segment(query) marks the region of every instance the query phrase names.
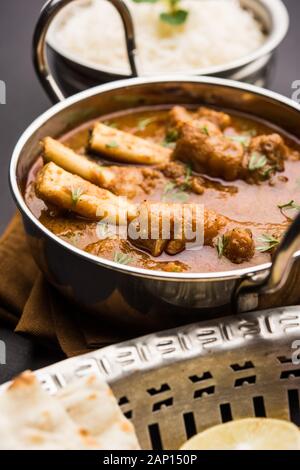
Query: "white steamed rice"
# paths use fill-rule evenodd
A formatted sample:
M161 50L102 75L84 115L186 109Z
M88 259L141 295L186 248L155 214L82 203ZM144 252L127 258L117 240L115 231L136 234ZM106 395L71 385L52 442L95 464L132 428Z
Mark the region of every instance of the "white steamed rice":
M164 23L159 19L159 13L167 8L163 1L156 3L135 3L131 0L125 0L133 15L137 39L140 74L187 73L207 67L225 64L248 54L260 47L265 39L261 27L251 14L240 6L239 0L182 0L179 7L190 11L186 23L180 26L171 26ZM91 66L125 74L129 73L123 29L120 17L112 5L105 0L80 0L63 10L54 23L50 31L50 42L59 50L66 53L76 60L80 60Z

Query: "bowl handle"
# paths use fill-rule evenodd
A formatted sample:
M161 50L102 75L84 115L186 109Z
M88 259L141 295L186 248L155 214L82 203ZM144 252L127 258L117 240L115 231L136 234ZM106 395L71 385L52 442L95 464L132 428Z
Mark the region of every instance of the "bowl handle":
M37 22L34 33L32 46L33 60L35 70L42 85L48 95L52 101L56 102L64 100L65 96L57 83L50 70L46 52L46 35L51 22L58 12L74 0L49 0L43 7ZM131 71L131 77L137 77L136 54L136 49L134 27L131 15L127 6L122 0L108 0L117 10L121 17L125 32L127 52Z
M242 280L235 291L233 301L236 312L243 312L257 309L259 302L259 296L264 295L273 294L281 289L285 284L288 278L292 268L297 258L295 255L300 249L300 212L287 231L274 256L271 268L267 273L251 274Z

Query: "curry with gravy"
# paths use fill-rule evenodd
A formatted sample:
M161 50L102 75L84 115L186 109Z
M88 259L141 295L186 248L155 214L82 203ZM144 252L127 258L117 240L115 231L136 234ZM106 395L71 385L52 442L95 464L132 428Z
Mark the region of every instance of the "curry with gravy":
M47 137L42 142L42 153L29 172L25 193L26 202L33 213L50 231L69 243L92 254L123 264L154 270L173 272L217 272L258 265L269 261L299 207L300 199L300 148L297 140L269 124L243 115L202 107L195 109L175 106L171 108L142 108L111 115L81 126L58 140ZM167 238L160 233L156 238L122 236L113 229L115 224L127 231L128 221L140 223L141 214L152 214L152 209L158 210L155 216L162 220L170 207L183 205L190 210L190 223L194 228L199 223L193 209L200 204L203 208L203 246L190 249L184 236L178 237L172 228ZM99 231L105 233L105 237L99 236ZM172 223L178 222L174 214Z

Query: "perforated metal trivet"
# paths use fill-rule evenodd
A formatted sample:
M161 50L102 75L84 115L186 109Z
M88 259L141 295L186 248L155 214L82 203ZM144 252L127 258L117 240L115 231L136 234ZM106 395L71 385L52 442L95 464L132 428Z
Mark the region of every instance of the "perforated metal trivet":
M300 339L300 307L289 307L199 323L143 337L99 350L89 354L60 362L37 372L39 379L50 393L55 393L59 387L63 387L73 375L80 376L93 372L103 374L110 383L126 416L133 420L141 444L144 449L175 449L195 433L218 423L245 417L264 416L291 420L300 426L300 407L299 400L300 378L300 363L295 341Z

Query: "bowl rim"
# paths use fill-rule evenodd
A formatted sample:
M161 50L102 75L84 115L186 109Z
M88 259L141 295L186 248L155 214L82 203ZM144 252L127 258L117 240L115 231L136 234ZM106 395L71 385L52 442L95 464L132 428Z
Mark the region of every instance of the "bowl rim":
M271 15L273 25L272 29L265 42L259 48L243 57L227 63L223 65L219 65L206 67L193 71L186 71L192 75L216 75L231 71L233 72L250 64L272 53L279 45L285 37L288 31L290 22L288 10L282 0L251 0L262 5ZM123 70L104 67L99 64L95 64L91 61L79 58L74 54L65 50L56 43L55 36L55 30L60 14L58 13L57 17L53 19L52 23L49 28L46 38L46 42L51 49L71 63L75 64L94 72L109 74L123 78L131 78L130 74L124 74ZM141 77L149 77L151 74L144 73ZM181 75L185 72L174 72L174 75ZM69 4L66 8L71 8L73 4ZM157 77L165 75L157 73ZM87 0L80 0L83 2L89 1Z
M255 266L227 271L201 273L193 272L177 273L159 271L124 265L86 252L65 241L54 234L41 223L30 210L26 203L17 181L17 168L22 151L27 142L38 129L51 118L63 110L85 99L110 91L144 85L171 83L205 84L229 88L252 93L268 98L294 109L300 113L300 105L291 99L272 91L255 86L231 80L213 77L202 77L187 76L175 77L171 75L162 77L140 78L134 78L113 82L109 84L100 85L78 93L56 104L43 113L30 124L20 137L14 149L9 166L9 177L10 189L14 199L22 215L27 217L45 236L71 253L103 267L115 270L124 274L129 274L139 277L156 280L173 281L183 282L188 281L195 282L199 281L208 282L214 280L236 280L248 275L264 273L270 269L272 263L270 262ZM294 254L295 259L300 257L300 250Z

